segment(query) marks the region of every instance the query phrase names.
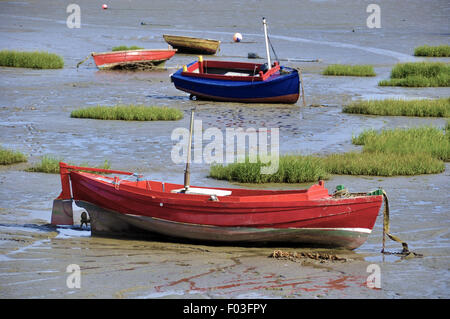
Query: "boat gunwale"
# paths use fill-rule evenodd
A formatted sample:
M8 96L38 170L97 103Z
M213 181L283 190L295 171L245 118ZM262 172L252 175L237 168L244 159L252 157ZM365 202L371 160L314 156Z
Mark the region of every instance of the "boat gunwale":
M168 41L167 38L177 38L182 39L199 41L210 42L215 44L219 44L222 42L219 40L204 38L200 38L196 37L186 36L173 35L163 34L163 38L167 41L166 42Z
M297 70L293 68L281 66L278 62L269 70L262 74L262 70L256 73L257 67L259 68L264 64L257 63L245 62L223 61L206 60L200 63L204 65L210 63L212 68L228 70L255 70L255 75L233 75L217 74L213 73L211 74L203 72L193 72L199 69L199 61L194 61L187 65L187 71L180 69L172 75L177 75L184 76L201 80L216 80L228 82L230 81L239 82L247 82L250 84L257 82L258 83L262 83L266 82L283 69L291 70L290 74L280 74L275 78L285 79L287 76L295 74ZM230 65L228 68L225 67L226 63ZM217 65L222 67L215 66Z
M357 196L341 198L335 198L328 194L328 190L324 187L323 188L328 195L320 198L309 198L308 194L308 190L318 184L316 184L307 189L295 190L262 190L223 188L215 187L212 189L222 190L256 192L262 191L277 192L273 194L257 194L239 195L217 196L218 201L210 201L211 195L175 193L167 191L161 191L148 189L131 184L136 183L135 181L123 180L119 183L118 188L113 184L114 178L104 176L85 172L71 171L74 173L92 182L99 183L105 187L131 193L135 195L142 196L148 200L163 203L170 204L196 206L204 206L206 201L211 207L218 206L225 206L229 208L236 206L242 207L244 205L255 208L264 207L282 207L287 208L297 206L318 206L327 205L358 204L362 202L377 202L383 200L381 195L375 195ZM180 188L185 187L179 184L151 181L170 186L171 185ZM212 187L191 186L197 188L202 188L207 189ZM104 181L105 177L112 181Z
M136 49L134 50L123 50L117 51L97 52L91 52L92 57L93 56L106 55L110 55L123 53L138 52L148 51L153 52L173 52L175 53L179 50L175 49Z
M143 64L153 64L155 68L156 67L161 66L164 62L168 60L169 59L163 58L165 59L151 60L138 60L128 61L118 62L106 63L96 66L100 69L109 69L121 66L124 66L136 64L136 65Z

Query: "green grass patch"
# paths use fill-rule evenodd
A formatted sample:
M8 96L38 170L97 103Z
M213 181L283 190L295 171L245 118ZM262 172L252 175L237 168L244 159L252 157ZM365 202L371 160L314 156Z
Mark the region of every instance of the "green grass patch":
M417 87L446 87L450 86L450 65L439 62L416 62L412 63L401 63L396 65L391 71L390 80L382 80L377 84L381 86L394 86Z
M9 165L17 163L26 162L27 162L27 157L23 154L20 152L7 149L0 147L0 165Z
M41 160L41 162L25 170L28 172L35 172L55 174L59 174L60 172L60 167L59 163L64 161L63 159L51 156L45 155ZM94 166L94 168L109 169L110 169L110 165L108 161L106 159L104 163L102 166ZM85 167L91 166L87 163L82 163L78 165L73 164L69 164L69 165ZM95 172L99 175L101 173Z
M210 169L210 177L217 179L240 182L241 183L300 183L314 181L321 179L328 179L329 175L324 168L321 158L311 156L289 155L279 157L279 170L274 174L260 174L261 167L269 164L264 164L259 160L255 163L250 163L248 159L242 163L233 163L225 166L220 164L212 165Z
M343 108L343 112L347 113L392 116L405 116L428 117L450 117L450 98L443 98L439 99L421 99L409 100L393 99L377 100L355 101Z
M372 65L348 65L338 64L329 65L323 72L322 75L339 76L354 76L369 77L377 75L374 70Z
M432 127L426 127L386 130L379 132L372 130L367 130L352 139L352 144L364 146L362 152L354 152L339 154L333 154L322 157L318 156L284 155L279 157L279 170L274 174L270 175L260 174L261 162L255 163L249 163L248 159L243 163L234 163L227 165L211 165L209 177L217 179L246 183L294 183L313 182L319 179L328 179L331 174L350 175L385 176L401 176L440 173L445 170L445 162L450 160L450 144L449 121L445 130Z
M380 152L353 152L341 154L332 154L323 159L327 171L331 174L346 175L387 176L403 176L425 174L439 173L445 171L445 166L444 162L427 154L399 154Z
M52 53L35 51L33 52L24 52L9 50L0 50L0 66L11 67L17 67L39 69L58 69L63 68L64 64L63 58L58 55Z
M418 154L425 154L443 161L450 161L450 132L434 127L416 127L418 128L384 130L380 132L372 130L367 130L358 136L352 139L353 144L358 145L363 145L363 152L372 153L384 153L405 155Z
M135 50L144 49L143 47L133 46L128 46L130 47L123 45L119 46L117 46L112 48L112 51L118 51Z
M419 47L415 48L414 53L415 56L434 57L450 57L450 45L448 45L432 46L424 45Z
M96 106L75 110L71 112L71 118L84 118L104 120L114 120L137 121L151 121L164 120L166 121L179 120L183 118L183 112L174 108L152 106L138 105L119 105L115 106Z

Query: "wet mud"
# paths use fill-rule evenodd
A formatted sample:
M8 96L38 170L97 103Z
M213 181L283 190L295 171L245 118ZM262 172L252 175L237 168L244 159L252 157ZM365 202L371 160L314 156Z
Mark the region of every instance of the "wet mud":
M60 70L40 70L0 68L0 145L27 153L29 162L0 168L0 298L449 298L450 217L449 194L449 164L443 174L399 177L335 176L324 183L330 192L343 183L352 192L362 192L382 187L389 196L391 208L391 232L407 242L411 250L424 255L419 259L381 254L382 212L366 243L354 251L331 250L303 247L239 247L143 240L92 237L89 229L79 227L82 209L75 207L75 227L49 227L52 200L60 194L60 178L56 175L23 171L45 155L53 155L73 163L103 164L106 158L114 169L135 171L153 179L179 183L183 181L184 164L172 164L170 152L175 143L170 139L173 129L188 126L190 108L197 107L196 119L201 120L203 130L215 126L225 134L227 128L280 128L280 153L324 154L361 149L351 144L351 137L368 128L377 129L426 125L445 126L445 119L364 116L341 113L342 106L355 99L384 98L433 98L449 96L449 88L414 88L377 87L377 81L388 78L392 66L399 62L425 60L411 56L415 46L426 44L437 45L448 42L448 2L435 0L424 6L421 1L378 1L382 11L382 29L369 29L366 25L366 3L323 1L287 2L254 1L110 1L108 10L102 10L96 2L81 1L81 29L70 29L66 25L65 5L46 0L37 2L0 1L0 49L44 50L63 55L66 66ZM169 78L170 74L183 65L197 59L196 55L177 54L165 63L165 69L148 71L99 71L91 58L77 68L77 64L92 52L105 52L118 45L135 45L152 49L167 48L161 34L177 34L222 40L220 53L207 59L246 60L249 52L265 56L261 16L268 18L270 37L279 58L292 59L281 64L302 69L307 108L302 106L301 98L295 105L274 105L192 101L187 94L175 89ZM114 105L121 103L176 107L185 112L184 120L165 122L130 122L71 119L70 112L75 109L95 105ZM309 184L283 185L255 185L233 184L208 178L209 164L192 163L191 182L200 186L225 186L279 189L306 188ZM372 64L377 74L375 78L325 77L320 72L332 63ZM81 288L70 288L68 266L75 264L81 268ZM368 288L367 281L374 264L381 269L381 288ZM402 251L398 243L387 241L387 251ZM231 42L235 31L243 34L243 43ZM321 62L292 62L296 59L317 59ZM282 251L280 258L273 258L274 251ZM200 18L198 4L202 6Z

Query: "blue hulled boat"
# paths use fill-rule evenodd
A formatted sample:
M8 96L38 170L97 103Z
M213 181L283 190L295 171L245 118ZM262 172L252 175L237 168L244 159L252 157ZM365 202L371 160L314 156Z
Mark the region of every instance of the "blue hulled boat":
M171 75L171 79L177 89L184 91L199 99L206 99L220 101L268 103L296 103L299 97L299 75L297 70L291 68L280 66L277 61L273 64L272 68L268 69L266 64L247 63L243 62L215 61L202 61L201 59L190 64Z
M268 43L267 28L265 20L263 17L263 23L266 41L267 63L260 64L256 63L227 61L204 60L200 55L198 60L186 65L171 75L171 80L177 89L190 93L191 98L215 100L220 101L242 102L247 103L287 103L291 104L296 103L299 97L299 88L300 84L298 71L292 68L281 66L278 61L271 63Z

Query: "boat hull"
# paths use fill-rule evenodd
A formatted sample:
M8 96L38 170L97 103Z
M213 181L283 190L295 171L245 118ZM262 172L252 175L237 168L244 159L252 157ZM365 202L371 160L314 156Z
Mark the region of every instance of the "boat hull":
M184 185L148 181L132 182L124 180L118 180L88 173L70 172L70 180L74 199L78 206L85 207L90 216L93 235L146 235L193 241L206 241L241 244L256 243L292 243L300 245L338 247L353 249L365 242L373 227L382 203L382 196L358 196L347 198L333 198L321 183L311 186L308 190L288 191L277 191L234 189L214 189L231 192L231 196L218 196L219 200L212 200L208 195L193 195L173 192Z
M239 81L215 79L187 76L182 74L182 70L179 70L171 76L172 81L177 89L189 93L197 98L218 101L224 101L248 103L281 103L292 104L296 103L299 97L299 76L297 70L287 68L283 68L291 72L287 74L282 74L278 73L271 76L266 81Z
M117 51L101 53L92 53L94 61L99 69L104 69L127 68L131 69L136 68L145 68L161 66L176 53L176 50L129 50L125 51Z
M220 41L216 40L198 38L181 36L163 35L163 37L167 43L173 47L173 48L177 49L179 53L186 53L199 54L214 55L217 51L220 45Z
M370 229L346 228L275 228L269 227L265 228L245 227L222 227L206 225L183 223L157 218L120 213L112 210L106 209L85 201L76 201L77 206L85 208L89 214L91 222L91 231L93 236L106 236L140 238L169 239L177 241L207 242L227 244L259 245L273 243L295 244L303 246L332 247L350 249L355 249L364 243L370 233Z

